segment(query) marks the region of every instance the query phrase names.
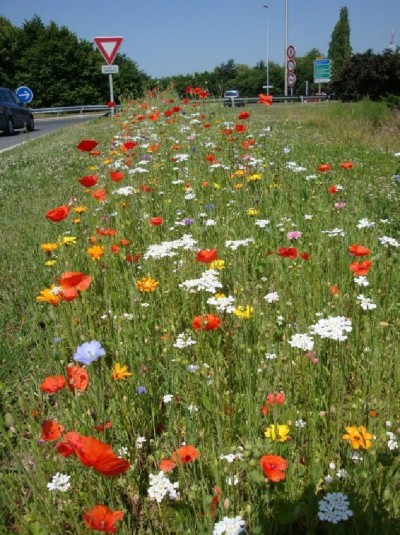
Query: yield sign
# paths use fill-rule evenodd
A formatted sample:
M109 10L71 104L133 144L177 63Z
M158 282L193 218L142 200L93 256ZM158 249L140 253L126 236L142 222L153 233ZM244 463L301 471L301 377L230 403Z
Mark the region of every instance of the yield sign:
M94 37L94 41L99 50L108 64L112 64L114 60L118 50L120 47L124 37Z

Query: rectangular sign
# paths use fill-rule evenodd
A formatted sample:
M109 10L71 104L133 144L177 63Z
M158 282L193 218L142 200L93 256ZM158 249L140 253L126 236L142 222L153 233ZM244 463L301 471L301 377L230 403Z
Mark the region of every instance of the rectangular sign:
M314 71L314 83L326 83L331 81L331 59L318 59L313 61Z
M103 65L102 68L102 73L105 74L114 74L119 73L119 66L117 65Z

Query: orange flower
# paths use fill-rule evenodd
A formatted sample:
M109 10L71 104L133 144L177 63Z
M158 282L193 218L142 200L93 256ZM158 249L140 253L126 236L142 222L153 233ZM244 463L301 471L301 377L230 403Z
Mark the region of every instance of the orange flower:
M103 203L107 196L106 192L107 191L103 188L96 190L91 193L91 196L96 199L101 203L102 201Z
M207 264L212 262L213 261L217 258L217 250L215 249L205 249L207 250L202 250L197 253L196 257L196 261L198 262L207 263Z
M272 99L273 99L272 95L269 95L259 94L259 99L258 103L264 104L264 105L268 106L272 106Z
M191 462L195 460L199 457L199 452L194 446L190 445L184 445L176 450L173 454L172 458L174 462L181 463L187 463Z
M96 175L87 175L77 180L83 186L87 188L89 188L93 186L98 182L98 178L100 178Z
M320 164L318 167L318 171L321 172L327 172L332 170L332 169L331 165L327 164Z
M287 475L283 472L287 469L287 464L286 460L279 456L273 455L263 455L260 460L260 464L263 470L266 477L271 481L276 483L281 481L285 479Z
M89 152L95 148L98 144L98 141L87 139L83 139L76 147L76 148L83 152Z
M340 290L338 286L336 285L332 285L330 288L330 295L335 296L333 295L338 295L340 294Z
M90 285L92 281L91 277L81 272L65 272L61 274L60 278L56 280L58 284L61 288L61 294L63 299L67 301L71 301L78 297L78 291L83 291L87 289Z
M162 224L163 222L163 218L158 216L156 217L151 217L149 221L151 226L158 226Z
M64 219L68 216L70 209L67 205L63 205L50 210L46 213L46 219L53 222L58 222Z
M356 450L361 449L370 449L372 445L372 438L373 438L372 434L368 433L364 426L355 427L357 426L350 426L345 428L347 434L343 434L341 438L350 442L352 447Z
M351 162L341 162L340 165L340 167L347 170L353 168L353 163Z
M351 245L348 247L348 251L351 255L356 256L360 256L360 257L369 255L372 251L368 248L360 245Z
M279 247L278 250L277 255L286 258L290 258L295 259L297 258L297 254L298 252L296 248L289 248Z
M66 386L67 382L65 378L64 377L59 375L54 375L56 376L49 376L44 379L40 387L40 391L47 393L54 393L62 389Z
M160 461L160 465L159 466L160 470L166 473L171 471L175 469L177 465L173 459L169 458L165 458Z
M353 272L355 276L365 276L369 273L368 272L372 265L372 262L368 260L365 260L361 262L354 262L350 264L349 269Z
M331 194L333 194L337 193L338 189L336 185L331 185L333 186L329 186L328 191Z
M221 324L221 321L219 317L212 314L208 314L203 316L196 316L193 320L192 324L192 328L199 331L202 330L208 331L209 330L213 330L219 328Z
M88 387L89 381L89 377L86 369L77 365L71 363L66 366L67 376L67 380L70 391L77 390L84 391Z
M85 513L84 517L84 521L87 527L93 530L109 533L116 533L117 529L115 525L116 522L123 520L124 515L124 511L113 511L103 504L95 506Z
M117 254L119 251L119 246L117 244L113 244L112 246L111 244L110 250L115 254Z
M106 424L101 424L93 426L97 431L102 431L111 427L112 425L112 421L110 420L105 423Z
M87 249L88 254L90 255L93 260L98 261L103 256L105 249L105 247L103 246L99 246L95 245Z
M96 233L103 236L113 236L115 235L117 231L115 229L109 228L96 228Z
M122 181L124 177L124 173L119 171L110 171L110 177L112 181L117 182Z
M53 441L58 439L61 435L65 428L55 420L46 420L41 424L42 433L40 439L44 441Z

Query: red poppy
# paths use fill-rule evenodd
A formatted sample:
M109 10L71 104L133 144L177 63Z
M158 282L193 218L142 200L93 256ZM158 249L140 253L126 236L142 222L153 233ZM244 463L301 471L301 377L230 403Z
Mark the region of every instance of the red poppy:
M62 389L66 386L67 382L65 378L64 377L59 375L54 375L56 376L49 376L44 379L40 387L40 391L47 393L54 393Z
M81 272L65 272L61 274L60 278L56 280L58 284L61 288L61 294L63 299L67 301L71 301L78 297L78 291L83 291L87 289L90 285L92 281L91 277Z
M297 257L298 252L296 248L289 248L279 247L278 250L277 255L282 257L287 258L296 259Z
M71 363L66 366L68 387L71 391L76 390L84 391L88 387L89 381L89 377L86 369L78 365L75 365Z
M101 424L93 426L97 431L102 431L111 427L112 425L112 420L108 421L104 424Z
M165 458L160 461L160 465L159 466L160 470L164 472L165 473L169 472L175 469L177 465L173 459L169 458Z
M130 241L126 239L120 239L120 244L121 246L125 246L129 245Z
M103 188L96 190L91 193L91 196L96 199L100 202L103 202L106 198L107 197L106 190Z
M110 228L96 228L96 233L103 236L112 236L116 235L117 230Z
M192 324L192 328L196 330L206 330L204 331L213 330L219 328L221 324L221 321L219 317L212 314L208 314L203 316L196 316L193 320Z
M235 127L235 131L238 133L244 133L246 131L247 127L245 125L241 124L236 124Z
M250 117L250 113L246 111L244 111L240 113L238 117L239 120L244 120L249 118Z
M260 103L268 106L272 106L272 99L273 99L272 95L269 95L259 94L259 99L258 103Z
M126 255L125 260L130 263L136 262L140 260L141 255L139 253L135 255Z
M211 164L212 164L216 161L216 157L212 154L207 154L206 157L206 161L207 161Z
M46 219L53 222L58 222L64 219L68 216L70 209L67 205L63 205L50 210L46 213Z
M162 224L164 219L158 216L159 217L151 217L149 221L151 226L158 226Z
M340 165L340 167L347 170L353 168L353 163L351 162L341 162Z
M328 191L330 194L334 194L337 193L338 189L336 185L333 185L328 187Z
M351 255L360 257L369 255L372 251L368 248L360 245L351 245L348 247L348 251Z
M127 151L133 149L137 144L137 143L132 141L128 141L121 145L121 148L123 151Z
M98 144L98 141L88 139L84 139L75 147L83 152L89 152L95 148Z
M98 178L100 178L96 175L87 175L77 180L83 186L87 188L89 188L93 186L98 182Z
M95 506L85 513L84 517L84 521L87 527L93 530L109 533L116 533L117 531L115 524L118 521L122 521L124 516L124 511L113 511L103 504Z
M177 449L174 453L172 457L173 461L183 463L187 463L191 462L195 460L199 457L199 452L194 446L190 445L185 445Z
M46 441L53 441L58 439L61 435L65 428L55 420L46 420L41 424L42 433L40 439Z
M305 252L301 252L300 255L301 258L306 261L310 259L311 257L311 255L309 253Z
M372 262L369 260L365 260L361 262L354 262L350 264L349 269L353 272L355 276L365 276L369 273L368 272L372 265Z
M197 253L196 257L196 261L198 262L207 263L207 264L212 262L213 261L217 258L217 250L215 249L205 249L207 250L202 250Z
M320 164L318 167L318 171L320 172L324 172L331 171L332 169L331 165L327 164Z
M117 254L119 251L119 246L116 244L112 244L114 245L111 245L110 249L112 253Z
M263 455L260 460L260 464L263 470L265 475L270 481L275 482L279 482L285 479L287 475L283 472L287 469L287 464L286 460L279 456L273 455Z
M284 403L285 401L285 397L284 392L278 392L277 394L273 393L267 394L266 398L268 405L273 405L275 404L280 405Z
M112 181L117 182L122 181L124 177L124 173L119 171L110 171L110 177Z

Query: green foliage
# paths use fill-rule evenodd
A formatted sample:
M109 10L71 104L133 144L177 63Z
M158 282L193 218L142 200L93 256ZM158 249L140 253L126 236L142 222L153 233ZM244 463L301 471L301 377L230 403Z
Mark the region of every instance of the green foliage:
M350 42L350 25L348 17L348 8L343 6L340 10L340 17L334 28L332 33L328 51L328 58L332 60L332 75L333 79L339 76L341 70L350 58L352 53L352 50Z

